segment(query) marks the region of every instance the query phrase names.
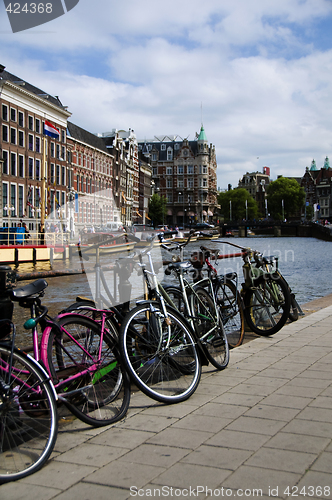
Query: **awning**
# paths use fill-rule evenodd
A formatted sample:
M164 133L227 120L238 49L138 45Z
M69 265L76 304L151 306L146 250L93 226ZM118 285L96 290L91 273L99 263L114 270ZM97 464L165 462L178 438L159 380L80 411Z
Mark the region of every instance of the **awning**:
M184 214L184 212L182 211L178 211L177 214L179 216L183 216Z
M188 216L193 216L196 214L194 212L190 211L188 212Z
M208 212L208 216L213 216L213 214L209 209Z
M172 210L170 209L167 210L167 215L173 215L172 212Z
M207 213L204 209L202 212L202 215L206 216L207 214Z

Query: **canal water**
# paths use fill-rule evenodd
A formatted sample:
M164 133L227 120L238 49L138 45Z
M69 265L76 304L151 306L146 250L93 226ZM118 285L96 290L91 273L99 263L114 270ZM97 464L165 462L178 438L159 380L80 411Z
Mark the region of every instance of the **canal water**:
M213 248L219 248L222 254L228 254L240 251L230 245L232 243L257 250L267 256L276 255L279 259L279 268L295 293L299 304L303 304L314 299L322 297L332 292L332 243L312 238L286 237L277 238L273 237L249 237L247 238L230 238L225 240L203 241L190 243L185 249L184 258L188 257L192 252L198 251L201 244ZM92 272L87 275L81 274L45 278L48 284L42 303L47 306L51 315L55 315L64 308L75 301L76 296L81 295L94 297L94 273ZM52 267L49 262L38 263L34 266L30 264L20 264L16 271L23 273L34 271L58 271L70 268L80 269L80 262L54 261ZM242 259L238 258L219 260L217 269L221 273L236 271L239 277L239 283L242 283ZM15 324L22 324L24 318L28 317L28 313L15 304L14 318ZM135 294L141 295L141 280L134 271L130 279ZM155 260L170 259L171 255L163 250L161 256L159 247L153 249ZM106 273L109 285L112 291L113 272ZM93 271L94 261L90 257L89 263L85 262L86 267ZM107 256L107 264L115 261L115 255ZM18 282L16 286L22 286L32 280ZM162 267L158 279L163 277ZM106 263L105 257L102 264Z

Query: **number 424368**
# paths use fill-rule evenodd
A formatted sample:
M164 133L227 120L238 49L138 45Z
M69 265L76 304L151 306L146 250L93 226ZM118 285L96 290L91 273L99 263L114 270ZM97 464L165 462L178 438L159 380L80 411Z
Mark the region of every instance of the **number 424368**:
M18 3L9 3L7 7L6 6L6 11L12 14L15 14L26 13L26 14L30 13L32 14L37 13L41 14L45 12L47 13L51 13L52 11L52 3L26 3L22 6Z

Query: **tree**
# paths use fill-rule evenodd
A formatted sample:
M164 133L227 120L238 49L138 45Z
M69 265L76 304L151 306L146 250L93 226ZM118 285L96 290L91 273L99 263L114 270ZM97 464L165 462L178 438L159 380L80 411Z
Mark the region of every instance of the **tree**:
M149 210L148 215L151 221L155 229L159 225L163 224L166 217L167 212L166 203L166 198L156 193L151 196L149 203Z
M236 188L236 189L223 192L219 193L218 198L218 202L221 207L221 212L224 216L224 220L242 220L247 218L252 220L257 217L258 213L258 207L257 203L247 190L243 188Z
M280 176L277 180L271 182L267 187L267 200L269 212L274 219L279 220L287 219L292 216L300 216L299 213L304 203L305 197L305 192L295 179L291 179Z

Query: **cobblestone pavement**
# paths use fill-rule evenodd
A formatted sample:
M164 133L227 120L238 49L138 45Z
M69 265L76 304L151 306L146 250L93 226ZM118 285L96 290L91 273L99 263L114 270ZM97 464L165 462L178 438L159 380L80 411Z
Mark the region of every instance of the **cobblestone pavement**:
M61 426L52 458L42 470L24 479L0 487L0 499L46 500L50 499L65 500L120 500L130 498L212 498L216 497L275 498L332 498L332 309L331 300L314 304L314 311L296 322L288 324L272 337L259 337L231 351L229 367L221 373L209 367L204 369L201 382L195 394L186 402L170 406L155 403L138 392L133 394L128 416L116 425L98 429L89 428L77 420Z

